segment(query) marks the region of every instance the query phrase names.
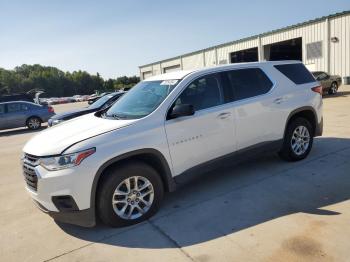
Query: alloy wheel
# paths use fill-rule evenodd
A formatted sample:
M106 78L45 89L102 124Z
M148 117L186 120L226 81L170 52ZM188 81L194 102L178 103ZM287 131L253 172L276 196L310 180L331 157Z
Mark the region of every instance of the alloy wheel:
M299 156L305 153L309 147L310 139L310 134L308 130L305 126L299 126L294 130L291 141L291 146L294 153Z
M141 176L132 176L122 181L116 188L112 197L112 204L114 212L120 217L127 220L131 220L136 219L140 217L148 211L152 205L154 198L154 191L153 186L150 181L146 178Z
M32 129L36 129L40 127L40 123L39 119L35 118L31 118L28 123L29 128Z
M336 83L332 83L331 88L331 92L332 94L336 94L337 92L337 90L338 88Z

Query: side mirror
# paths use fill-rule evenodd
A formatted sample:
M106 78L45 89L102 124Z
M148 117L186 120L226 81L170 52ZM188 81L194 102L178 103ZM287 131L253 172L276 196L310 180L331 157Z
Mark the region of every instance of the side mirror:
M172 119L184 116L187 116L194 115L195 112L194 109L193 105L186 104L182 104L180 105L175 105L171 111L169 115L169 118Z

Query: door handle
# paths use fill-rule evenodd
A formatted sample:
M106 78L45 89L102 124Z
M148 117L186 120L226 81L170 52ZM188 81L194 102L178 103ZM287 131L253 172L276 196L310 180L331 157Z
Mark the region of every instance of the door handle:
M280 104L284 101L286 100L282 97L278 97L280 98L276 98L273 102L276 104Z
M231 116L231 113L229 112L222 112L224 113L220 113L217 117L221 119L225 119Z

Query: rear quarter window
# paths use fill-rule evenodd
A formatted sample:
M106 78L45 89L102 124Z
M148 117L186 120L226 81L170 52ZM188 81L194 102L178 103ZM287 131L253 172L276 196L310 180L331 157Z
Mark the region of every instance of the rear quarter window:
M315 81L315 79L312 75L306 68L303 64L299 63L297 64L289 64L275 65L274 67L283 74L289 79L296 84L301 84L310 83Z
M271 89L273 85L271 81L263 71L259 68L249 68L247 69L240 69L229 71L226 73L234 93L235 100L240 100L257 96L262 95L268 93Z

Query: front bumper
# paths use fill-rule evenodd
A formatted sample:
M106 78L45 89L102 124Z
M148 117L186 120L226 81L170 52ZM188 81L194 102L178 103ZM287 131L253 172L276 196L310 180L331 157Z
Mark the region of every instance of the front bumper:
M93 208L89 208L84 210L66 211L57 212L48 210L38 202L34 200L33 199L34 204L43 212L51 216L54 220L59 222L77 225L84 227L94 227L96 224L95 214L95 210Z
M65 223L75 224L86 227L91 227L95 225L95 210L90 203L91 195L92 181L94 177L93 168L89 167L87 160L86 162L81 164L78 168L64 169L56 171L48 171L39 165L31 168L35 174L37 180L36 185L28 184L28 181L26 187L27 191L39 209L48 214L56 220Z
M58 121L55 119L50 118L48 121L48 127L51 127L56 125L64 121L65 120L58 120Z

